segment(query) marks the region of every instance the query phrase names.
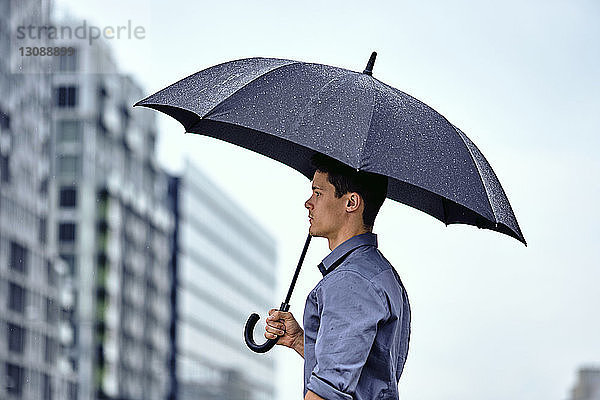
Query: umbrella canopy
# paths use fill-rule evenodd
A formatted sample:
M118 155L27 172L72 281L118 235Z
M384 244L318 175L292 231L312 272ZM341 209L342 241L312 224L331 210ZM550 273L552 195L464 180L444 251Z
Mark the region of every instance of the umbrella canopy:
M163 112L178 120L188 132L203 134L238 145L279 161L299 171L311 179L310 157L317 151L357 169L389 176L388 197L429 214L446 224L463 223L504 233L526 244L507 197L490 165L482 154L463 132L426 104L374 78L372 74L375 52L363 73L326 65L271 58L250 58L223 63L201 71L179 81L135 104Z

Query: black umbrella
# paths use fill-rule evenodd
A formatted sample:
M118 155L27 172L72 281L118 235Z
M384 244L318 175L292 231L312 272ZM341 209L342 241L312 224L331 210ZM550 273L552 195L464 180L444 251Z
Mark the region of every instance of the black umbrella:
M423 211L447 224L463 223L504 233L526 244L509 202L493 170L482 154L464 133L427 105L399 90L385 84L371 75L377 53L373 53L363 73L326 65L271 58L250 58L223 63L201 71L179 81L135 104L161 111L178 120L187 131L217 138L257 152L286 164L312 179L311 157L316 151L325 154L357 169L389 176L388 197ZM246 325L245 336L249 347L258 352L270 350L277 340L270 340L263 346L256 345L252 339L252 329L260 316L253 314ZM310 239L309 235L287 297L281 308L287 311L289 299Z

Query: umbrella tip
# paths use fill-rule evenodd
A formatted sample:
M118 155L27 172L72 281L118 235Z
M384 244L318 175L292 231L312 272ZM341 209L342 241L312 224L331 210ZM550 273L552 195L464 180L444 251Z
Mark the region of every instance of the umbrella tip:
M372 73L374 64L377 54L377 52L372 52L372 53L365 69L363 72L365 74L372 76Z

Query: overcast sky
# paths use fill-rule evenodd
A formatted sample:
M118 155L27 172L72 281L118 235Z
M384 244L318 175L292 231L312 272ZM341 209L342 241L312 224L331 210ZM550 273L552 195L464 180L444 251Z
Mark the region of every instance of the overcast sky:
M256 56L285 58L330 64L362 72L372 50L379 52L373 76L420 99L442 113L474 141L492 165L509 198L529 246L501 234L465 226L445 226L433 218L388 200L384 205L375 227L382 251L398 270L410 295L413 315L411 346L400 388L402 400L492 400L567 399L579 365L600 365L600 302L599 233L600 165L597 154L600 143L600 3L594 0L552 1L397 1L382 2L178 1L56 0L57 4L70 9L75 16L100 26L132 24L146 28L144 40L111 40L121 70L132 73L149 94L199 70L227 60ZM283 299L309 225L303 203L310 193L309 182L293 170L255 154L196 135L183 135L183 127L159 114L160 129L159 154L166 169L180 171L186 154L277 239L280 250L280 286L272 305L277 306ZM292 300L292 311L300 320L306 295L320 277L315 265L329 252L324 241L314 240ZM301 399L303 361L281 348L275 349L281 361L279 399Z

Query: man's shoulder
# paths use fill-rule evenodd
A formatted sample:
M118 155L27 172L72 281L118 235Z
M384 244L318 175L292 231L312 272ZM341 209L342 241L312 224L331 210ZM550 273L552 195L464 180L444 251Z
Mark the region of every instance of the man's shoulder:
M358 273L367 279L371 280L376 276L383 272L391 270L392 266L389 262L375 246L366 246L357 249L348 255L348 256L339 266L336 270L340 271L352 271Z

